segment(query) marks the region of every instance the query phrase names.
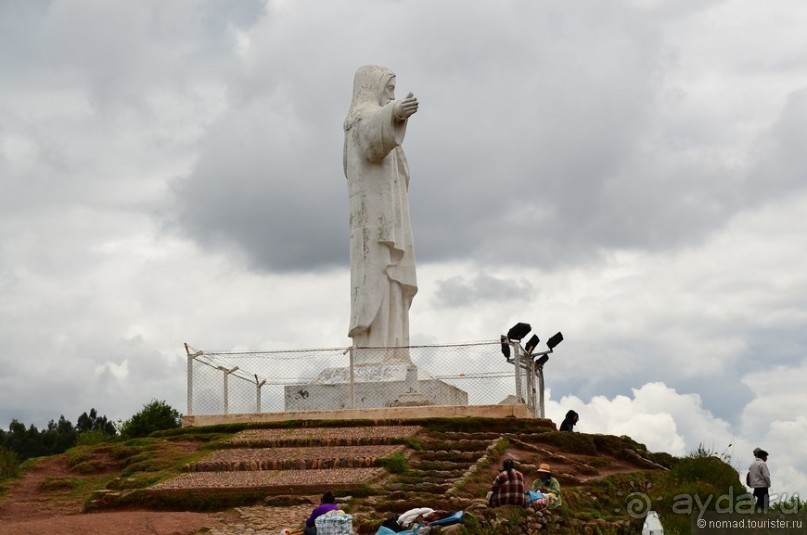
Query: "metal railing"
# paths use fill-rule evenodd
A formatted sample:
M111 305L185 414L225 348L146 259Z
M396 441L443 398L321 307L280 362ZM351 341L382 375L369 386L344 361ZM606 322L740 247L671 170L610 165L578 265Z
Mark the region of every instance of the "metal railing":
M384 348L326 348L273 351L249 351L239 352L200 350L185 344L187 359L187 415L212 415L246 413L275 413L300 410L335 409L423 405L490 405L502 403L525 403L537 417L541 412L536 394L537 373L530 358L526 358L517 342L512 341L510 359L504 357L500 341L483 341L471 343Z

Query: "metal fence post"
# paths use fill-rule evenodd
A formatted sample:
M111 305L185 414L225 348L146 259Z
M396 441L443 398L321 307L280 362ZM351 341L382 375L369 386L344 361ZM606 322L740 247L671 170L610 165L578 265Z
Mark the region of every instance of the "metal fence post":
M514 362L515 376L515 391L516 403L523 403L522 392L521 362L521 347L519 341L510 341L511 345Z
M527 385L528 407L531 411L533 415L538 416L538 410L536 402L535 370L535 365L533 359L527 356L526 368L527 374Z
M259 382L257 374L255 375L256 383L256 410L259 414L261 411L261 387L268 381L265 379Z
M227 415L228 413L228 393L229 375L233 373L239 369L238 365L233 368L229 369L224 366L218 366L217 368L223 372L223 385L224 407L224 414Z
M543 365L538 367L537 372L539 384L539 416L542 420L545 418L544 395L544 382Z
M349 354L349 368L350 382L349 386L350 404L350 409L355 409L355 388L354 365L354 349L352 346L348 348Z
M187 394L186 403L186 414L189 416L193 414L193 362L195 358L203 354L203 351L198 351L191 354L189 345L186 342L184 345L186 350L187 358L187 385L186 390Z

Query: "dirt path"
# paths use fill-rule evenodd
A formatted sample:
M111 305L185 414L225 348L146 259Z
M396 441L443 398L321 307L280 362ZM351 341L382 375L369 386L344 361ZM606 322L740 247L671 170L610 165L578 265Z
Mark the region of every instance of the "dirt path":
M48 490L43 489L43 484L69 475L63 456L44 458L34 469L28 472L0 498L0 535L191 535L203 528L216 528L224 525L213 515L185 512L124 511L83 514L80 499L70 498L67 491L58 489Z

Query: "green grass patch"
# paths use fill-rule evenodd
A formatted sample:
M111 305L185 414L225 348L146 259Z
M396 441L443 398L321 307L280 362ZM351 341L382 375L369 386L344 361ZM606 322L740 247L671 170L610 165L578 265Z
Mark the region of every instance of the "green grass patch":
M403 437L400 439L400 443L406 445L407 447L416 451L420 451L424 449L423 442L417 438L411 437Z
M152 438L147 437L143 438L136 438L130 439L124 442L124 446L141 448L148 447L159 447L159 441Z
M586 434L554 431L550 431L539 435L532 440L545 444L548 444L562 449L567 453L575 453L590 456L595 456L598 452L598 448L593 435Z
M67 468L72 468L83 463L93 460L96 456L90 448L85 446L77 446L65 452Z
M404 454L396 453L386 457L379 459L380 465L386 469L389 473L396 474L404 473L407 469L408 465L408 460Z
M109 470L109 466L105 461L94 459L90 459L90 460L83 462L71 467L71 471L76 472L74 473L85 475L104 472Z
M78 482L75 478L61 477L49 477L44 479L40 487L44 491L53 491L72 490L78 486Z
M99 431L85 431L78 434L76 444L79 445L83 445L94 446L100 444L119 440L117 436L109 435Z

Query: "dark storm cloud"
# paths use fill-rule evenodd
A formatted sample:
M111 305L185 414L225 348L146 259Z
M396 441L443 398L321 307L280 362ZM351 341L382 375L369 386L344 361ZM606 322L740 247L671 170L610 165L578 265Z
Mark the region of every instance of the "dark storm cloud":
M211 75L226 72L233 28L246 28L259 20L264 11L264 3L258 0L240 0L229 2L206 0L184 3L169 3L150 0L138 2L108 2L90 0L75 2L52 2L39 12L40 19L36 28L37 46L31 51L54 72L79 80L86 86L99 109L113 114L116 105L139 106L146 93L156 87L171 87L194 83Z
M398 72L398 93L414 90L421 101L421 112L411 120L405 145L412 169L411 206L418 260L422 262L473 257L492 263L553 263L587 254L595 238L588 229L601 227L592 220L609 179L621 166L644 131L661 78L661 47L650 26L635 18L601 20L599 8L581 17L556 7L543 9L508 6L501 8L436 9L427 20L417 20L418 39L387 25L379 35L368 34L368 46L381 48L375 56L393 56L387 64ZM336 46L318 50L322 56L314 58L309 50L292 47L285 39L305 39L311 27L322 30L316 17L304 24L298 19L282 21L299 32L277 24L269 40L253 36L258 68L242 73L228 90L237 99L228 115L252 114L254 129L222 134L233 120L227 117L205 144L206 153L178 194L184 229L202 243L238 245L256 266L269 270L305 269L340 264L347 241L343 193L331 181L322 186L312 177L341 176L341 121L349 100L351 74L362 60L333 56L351 38L335 30L320 38ZM284 138L284 151L253 141L230 151L232 137ZM302 183L310 188L306 204L291 186ZM259 202L273 203L272 198L284 198L282 205L259 209ZM406 52L394 64L400 42ZM259 109L243 102L265 101ZM218 169L219 179L210 178L210 168ZM370 25L371 11L358 26ZM289 121L272 122L275 115L283 115ZM221 196L215 192L214 180L220 180ZM270 99L281 92L285 99ZM491 16L501 23L490 25Z
M618 15L595 4L582 12L554 4L531 8L507 4L498 8L436 9L427 20L417 21L417 37L386 26L378 35L367 34L368 45L398 73L398 96L412 89L421 100L421 110L411 119L405 144L411 167L410 203L418 263L471 258L483 263L556 267L598 259L603 252L616 249L662 250L697 243L722 226L735 213L776 193L762 190L752 198L736 192L748 173L707 152L694 158L679 158L686 150L658 126L669 105L667 73L676 67L674 48L659 34L657 15L621 6ZM248 70L238 70L228 90L232 106L205 141L203 155L193 172L177 189L180 228L205 246L241 252L256 270L293 271L345 265L347 245L346 193L341 170L342 120L349 98L352 73L365 60L362 54L344 52L354 37L350 31L325 27L321 15L293 16L269 12L269 33L251 36L255 64ZM329 46L301 47L293 44L317 36ZM357 27L372 26L373 13L363 11Z
M214 128L204 144L202 155L191 176L178 182L176 192L180 212L179 223L186 233L205 246L245 255L254 268L282 271L304 270L347 265L347 218L345 178L341 172L341 148L322 143L323 134L300 121L290 106L281 105L279 112L269 98L251 101Z
M760 139L759 150L760 158L750 175L749 187L743 191L746 196L764 200L774 199L791 194L793 190L804 188L807 184L807 160L803 157L807 146L807 88L802 88L792 92L788 95L778 119L768 132Z
M486 302L505 302L520 298L534 291L532 285L526 280L517 281L495 277L483 273L470 280L457 276L438 282L434 297L435 305L439 307L464 307Z

